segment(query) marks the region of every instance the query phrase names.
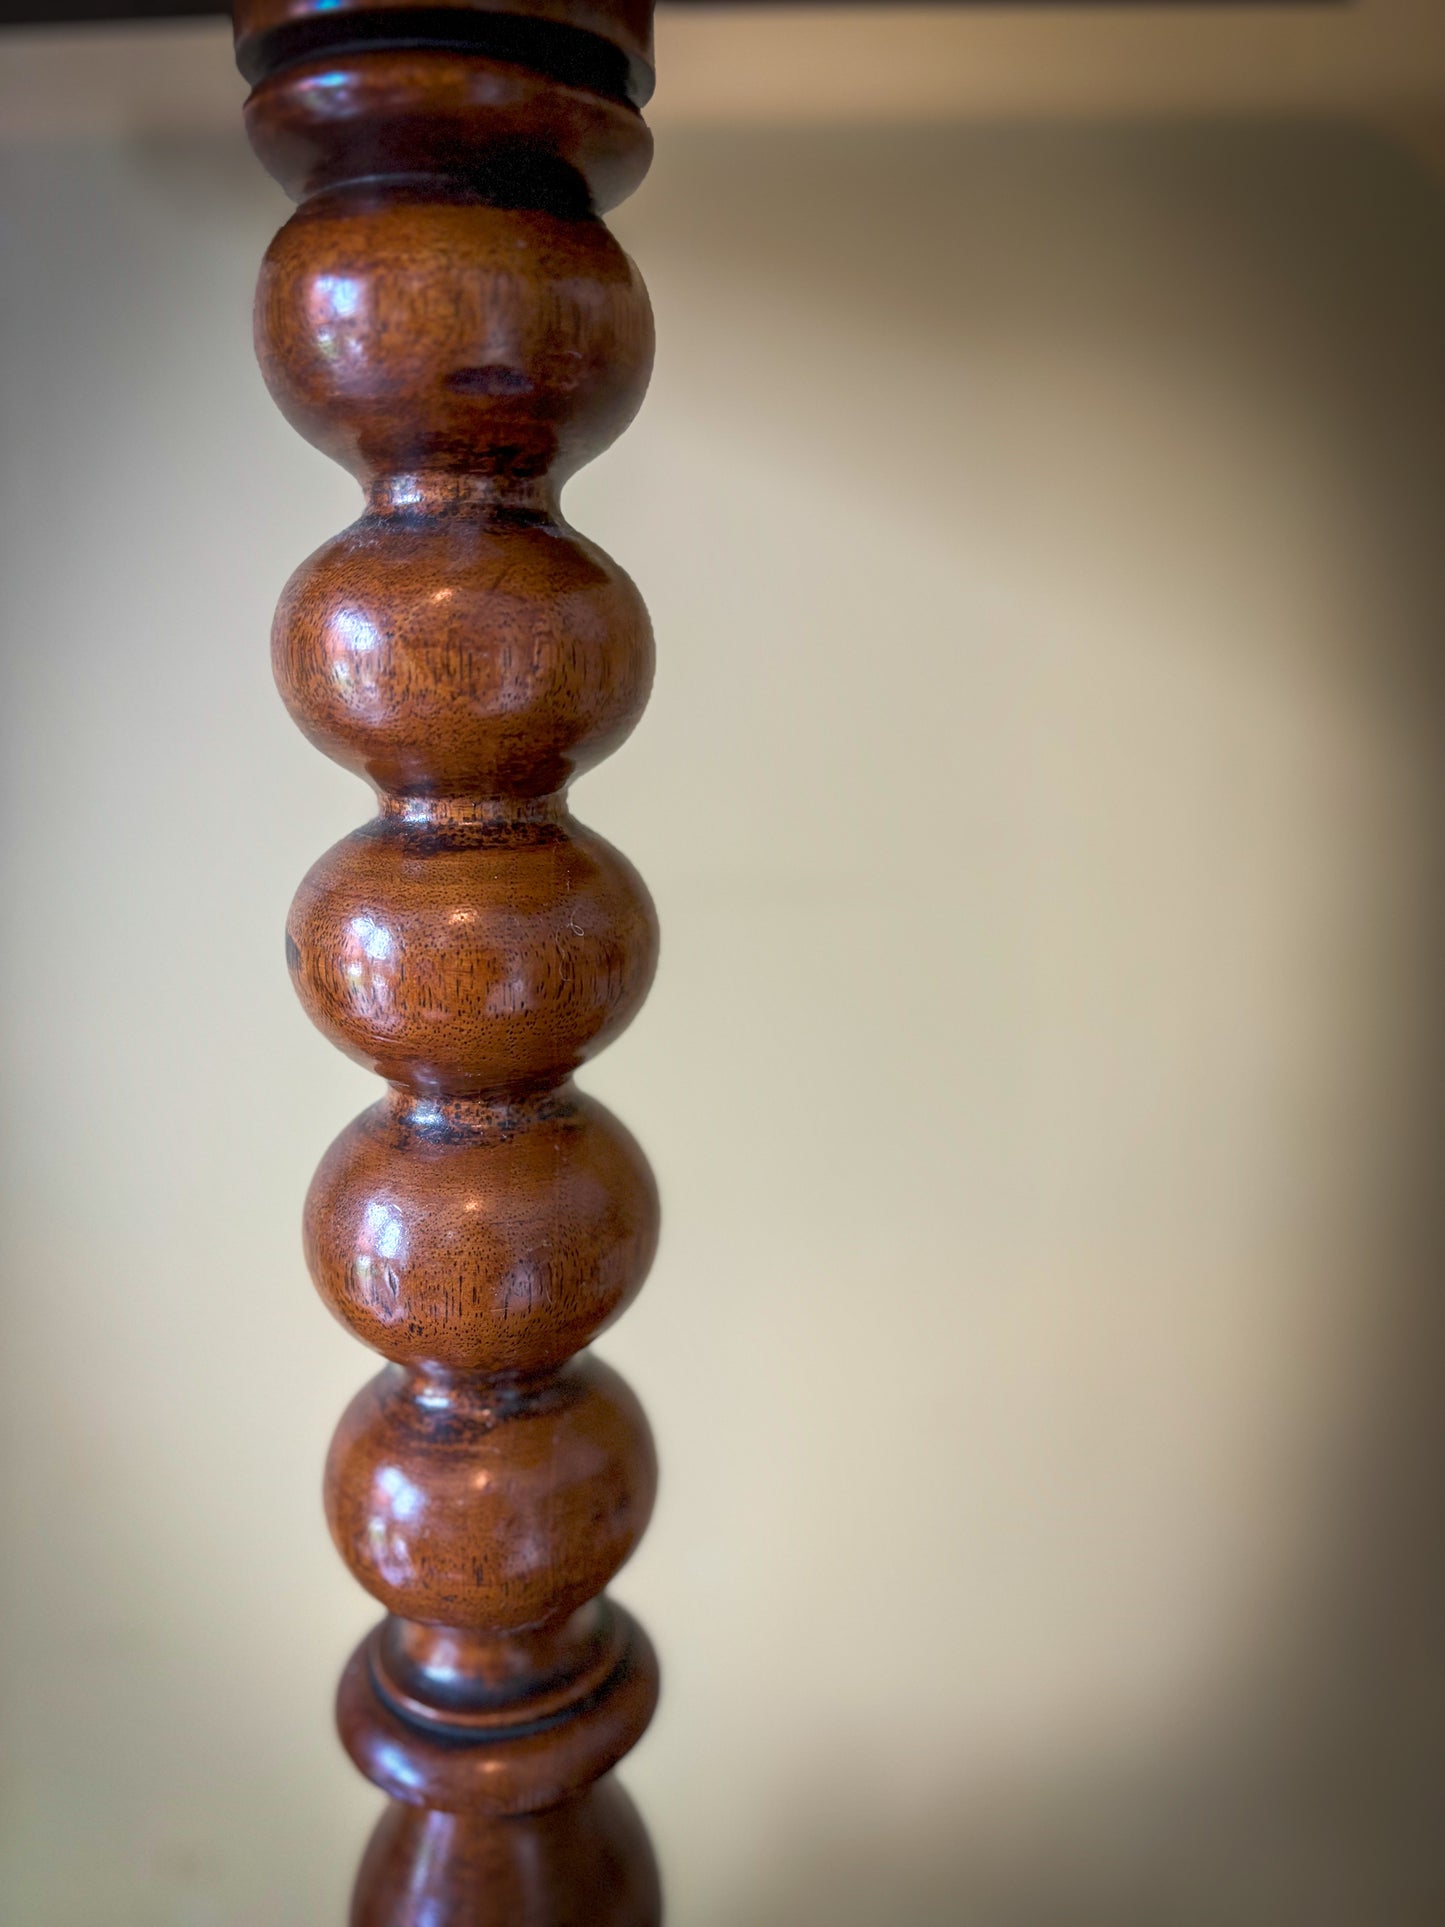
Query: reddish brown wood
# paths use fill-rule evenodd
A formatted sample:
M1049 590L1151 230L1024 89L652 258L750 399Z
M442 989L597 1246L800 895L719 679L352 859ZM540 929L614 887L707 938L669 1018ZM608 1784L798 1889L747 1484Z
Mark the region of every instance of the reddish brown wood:
M470 1816L393 1806L377 1829L363 1863L352 1927L457 1927L474 1921L545 1922L551 1927L632 1927L636 1922L661 1918L657 1877L641 1822L624 1792L612 1782L603 1782L582 1799L499 1825Z
M646 1527L657 1475L646 1419L625 1383L582 1351L640 1288L657 1245L657 1192L627 1130L571 1084L573 1071L628 1023L649 987L658 945L651 901L630 863L570 816L566 785L634 727L652 680L652 638L644 607L626 574L562 520L559 486L624 427L640 403L652 361L651 317L640 279L595 212L637 184L651 147L629 95L646 92L651 7L637 0L515 0L466 10L479 47L502 15L516 60L460 45L443 9L407 14L406 44L386 45L402 10L253 0L238 12L238 47L258 83L246 110L256 151L301 205L267 253L257 297L257 350L272 393L297 430L356 474L366 495L362 517L299 567L281 598L272 643L278 687L308 737L377 790L377 816L322 857L301 885L287 925L287 954L302 1004L327 1037L389 1081L390 1093L345 1130L322 1161L305 1206L305 1253L319 1293L338 1318L391 1363L350 1404L327 1460L326 1512L341 1555L388 1615L349 1662L337 1702L342 1736L355 1761L392 1799L363 1863L352 1914L357 1927L647 1927L661 1918L656 1873L640 1821L606 1774L643 1732L657 1699L657 1664L642 1629L602 1595Z

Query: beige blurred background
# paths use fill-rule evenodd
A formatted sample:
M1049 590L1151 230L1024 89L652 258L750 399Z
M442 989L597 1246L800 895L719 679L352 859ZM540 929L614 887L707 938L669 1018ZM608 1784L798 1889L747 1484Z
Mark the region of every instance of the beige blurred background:
M1445 1435L1440 1172L1445 530L1445 9L1398 3L1246 15L984 14L665 19L655 173L614 224L651 283L662 348L639 424L569 491L569 513L644 585L661 639L656 698L634 741L578 789L578 811L635 857L660 903L666 960L647 1012L587 1078L649 1147L666 1197L665 1248L644 1298L602 1346L649 1406L666 1470L655 1526L618 1587L665 1652L666 1704L625 1771L659 1842L675 1927L1434 1927L1445 1914ZM357 509L351 484L284 428L251 364L248 308L256 260L286 209L238 137L223 27L0 40L0 620L5 938L0 1598L0 1915L26 1927L315 1927L337 1921L377 1801L331 1738L333 1677L374 1612L330 1550L317 1497L326 1439L370 1361L320 1309L298 1256L299 1199L320 1151L375 1088L307 1027L280 958L287 898L313 856L367 813L366 793L304 745L271 690L264 637L285 574Z

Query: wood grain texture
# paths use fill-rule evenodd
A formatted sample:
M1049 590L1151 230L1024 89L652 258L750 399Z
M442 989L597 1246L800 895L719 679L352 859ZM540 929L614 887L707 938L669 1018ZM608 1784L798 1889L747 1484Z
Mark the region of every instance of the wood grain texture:
M561 519L560 484L627 426L652 367L652 316L637 272L597 216L645 172L651 143L636 110L606 84L578 84L595 38L634 67L650 49L650 7L637 0L518 0L503 12L546 29L535 68L459 44L443 8L407 13L404 44L385 44L401 12L254 0L237 15L238 46L265 70L246 109L255 150L300 205L264 260L256 301L257 352L271 393L294 426L362 483L363 514L296 569L277 610L272 655L281 696L310 740L377 791L376 816L321 857L300 885L286 928L287 959L304 1008L330 1040L388 1080L390 1092L346 1129L323 1159L305 1204L305 1256L322 1300L388 1363L342 1416L325 1470L326 1515L342 1558L388 1615L348 1664L337 1701L341 1736L355 1761L392 1799L359 1875L352 1920L365 1925L583 1922L645 1927L661 1917L656 1872L640 1821L606 1774L643 1732L657 1699L657 1664L645 1633L602 1594L645 1530L657 1485L653 1444L637 1399L586 1347L641 1287L657 1245L658 1200L646 1160L622 1124L572 1086L572 1072L632 1019L656 968L657 928L648 893L628 861L569 814L568 782L625 740L650 691L654 646L644 605L625 573Z

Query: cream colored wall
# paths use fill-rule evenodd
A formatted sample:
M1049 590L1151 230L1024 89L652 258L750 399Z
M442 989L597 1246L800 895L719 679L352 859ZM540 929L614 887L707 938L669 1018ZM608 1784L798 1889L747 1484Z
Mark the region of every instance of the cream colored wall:
M603 1345L650 1407L666 1470L655 1527L617 1589L656 1632L669 1669L664 1712L626 1771L660 1842L676 1927L1080 1927L1427 1927L1445 1877L1429 1806L1440 1751L1438 1013L1445 226L1438 194L1403 153L1350 126L663 128L653 180L615 222L654 289L662 352L643 419L570 493L570 513L644 584L662 645L655 703L635 740L577 792L578 810L637 859L661 906L666 961L646 1014L588 1078L653 1153L668 1208L664 1251L644 1299ZM330 1682L372 1614L327 1544L316 1492L329 1429L369 1363L311 1296L296 1248L301 1189L325 1143L374 1089L307 1028L286 985L279 936L290 888L367 800L292 731L270 687L263 637L285 572L353 513L352 488L279 422L250 363L247 311L255 261L284 209L229 134L15 141L4 154L0 631L3 665L5 1399L0 1404L0 1902L25 1927L303 1927L334 1920L375 1803L329 1735Z
M647 112L657 126L847 124L989 118L1028 121L1069 116L1143 117L1365 114L1409 126L1440 124L1445 96L1445 16L1436 0L1248 0L1198 0L1186 6L1123 4L957 5L880 0L871 5L674 6L663 0L655 23L660 87ZM60 31L9 30L0 59L0 141L61 133L228 130L245 91L228 56L229 28L225 20Z

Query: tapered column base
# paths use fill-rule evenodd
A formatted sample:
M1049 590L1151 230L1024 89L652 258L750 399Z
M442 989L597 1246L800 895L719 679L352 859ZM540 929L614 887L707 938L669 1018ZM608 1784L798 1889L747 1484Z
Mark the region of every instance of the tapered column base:
M373 1833L359 1872L350 1918L352 1927L660 1927L662 1912L658 1871L645 1828L626 1792L609 1776L577 1798L541 1812L509 1818L433 1811L392 1802Z

